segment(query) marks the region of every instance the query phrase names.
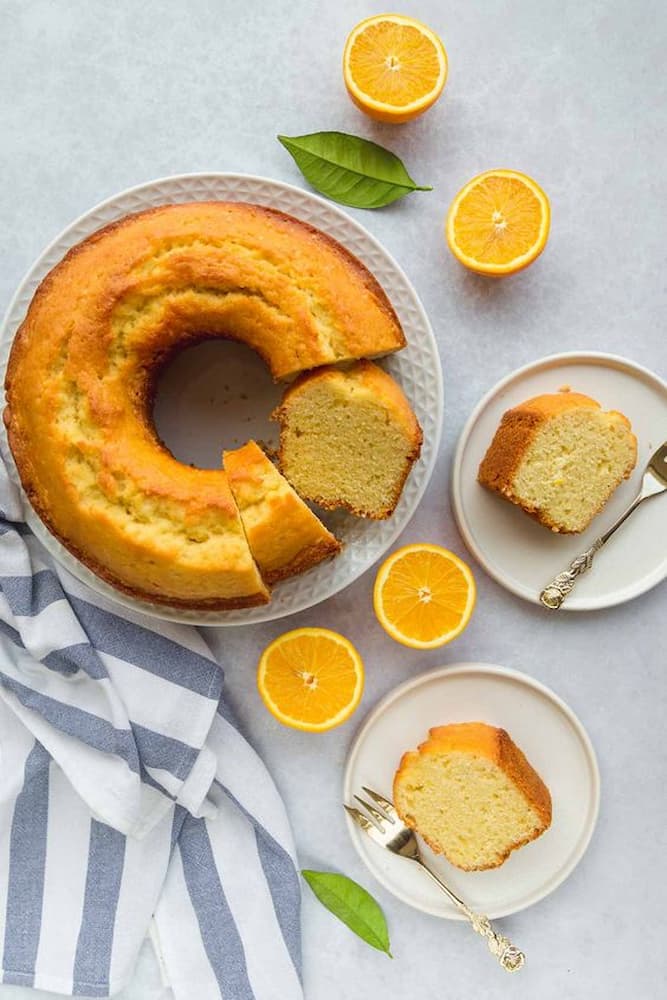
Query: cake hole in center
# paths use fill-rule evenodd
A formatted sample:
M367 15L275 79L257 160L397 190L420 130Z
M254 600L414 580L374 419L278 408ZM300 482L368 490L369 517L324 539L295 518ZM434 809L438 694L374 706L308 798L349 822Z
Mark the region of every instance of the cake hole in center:
M153 417L158 435L176 459L184 463L201 468L221 469L222 465L222 450L240 447L251 438L275 448L278 437L278 425L270 420L270 414L280 401L284 387L275 384L264 361L246 345L237 342L217 339L208 341L186 348L169 362L159 376L156 389Z

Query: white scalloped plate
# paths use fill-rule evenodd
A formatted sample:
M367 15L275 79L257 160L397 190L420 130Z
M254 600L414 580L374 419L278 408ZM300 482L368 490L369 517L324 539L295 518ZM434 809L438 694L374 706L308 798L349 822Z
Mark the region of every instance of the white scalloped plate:
M313 225L335 238L366 264L388 294L404 328L409 346L381 363L401 384L416 412L425 434L420 460L414 466L394 515L386 521L366 521L339 512L325 519L345 544L342 553L334 560L275 586L271 603L260 608L223 612L184 611L132 599L108 586L69 553L48 531L24 497L27 523L49 552L78 579L108 598L156 618L214 626L246 624L277 619L316 605L348 586L386 552L407 525L417 507L433 471L442 429L443 391L439 354L432 329L416 292L397 263L364 228L333 205L316 196L282 182L240 174L192 174L162 179L124 191L92 209L67 228L41 255L18 288L0 330L0 373L3 379L11 343L40 281L70 248L101 227L129 213L168 203L207 200L248 201L279 209ZM18 482L17 470L10 461L10 472ZM3 451L9 452L3 437Z
M515 852L497 869L464 873L421 843L425 859L441 878L474 909L494 919L518 912L549 895L569 876L584 855L594 831L599 810L600 778L595 752L584 727L572 710L549 688L519 671L483 663L462 663L444 667L413 678L390 692L370 713L355 738L347 759L343 790L344 802L351 803L364 784L390 797L394 774L403 753L427 739L429 728L455 722L480 721L506 729L550 789L553 813L551 826L543 835ZM446 919L463 920L462 915L430 880L414 866L376 846L348 816L347 826L355 848L370 871L395 896L417 909Z

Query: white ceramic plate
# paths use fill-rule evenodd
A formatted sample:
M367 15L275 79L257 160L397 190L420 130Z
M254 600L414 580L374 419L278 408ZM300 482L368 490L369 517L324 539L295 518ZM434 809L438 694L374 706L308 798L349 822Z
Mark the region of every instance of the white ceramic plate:
M109 598L160 619L193 622L200 625L236 625L277 619L315 605L349 585L386 552L409 522L430 479L438 451L442 424L443 396L441 369L437 346L427 316L410 282L396 262L364 228L333 205L312 194L283 183L249 175L227 174L196 174L166 178L125 191L94 208L68 227L40 256L17 291L0 330L0 385L3 381L11 342L39 282L70 248L102 226L129 213L168 203L202 200L248 201L276 208L312 224L334 237L367 265L388 294L404 328L408 345L403 351L381 362L403 387L418 416L425 435L421 458L414 466L394 515L386 521L362 520L340 512L323 517L345 544L342 552L337 558L276 586L271 603L261 608L222 612L185 611L134 600L109 587L72 556L47 530L25 500L27 522L52 555L84 583ZM212 400L211 418L223 404L233 403L226 412L237 409L234 431L246 420L246 437L266 425L272 389L256 362L242 366L238 353L233 359L224 390L233 390L243 367L248 367L247 385L263 393L253 411L240 396ZM238 433L221 433L218 419L209 420L209 444L182 437L174 443L173 433L165 434L180 460L199 462L236 442ZM200 384L189 391L172 378L174 392L169 400L161 399L157 419L161 430L174 431L181 423L179 413L190 413L196 397L200 402L209 397ZM223 362L212 344L200 348L212 362ZM214 364L209 373L206 388L214 387ZM206 379L206 371L197 365L197 376ZM190 358L181 370L187 372Z
M358 733L349 755L344 778L344 801L351 803L364 784L391 797L393 777L403 752L414 748L426 738L430 727L454 722L481 721L506 729L550 788L553 805L552 826L538 839L511 854L501 868L479 872L462 872L422 844L427 862L470 906L494 919L525 909L554 891L574 869L588 846L598 815L600 778L595 753L585 730L573 712L549 689L522 673L489 664L469 663L445 667L410 680L390 693L371 713ZM413 907L446 919L464 919L435 885L412 865L378 847L348 817L348 827L355 847L372 874L393 894Z
M500 381L478 404L461 433L454 460L452 479L452 504L458 527L470 552L496 581L519 596L538 605L540 591L559 572L563 570L617 519L638 492L646 461L667 436L667 385L657 375L626 359L602 353L565 353L544 358L520 369ZM505 410L540 393L552 393L566 385L595 399L606 409L618 409L628 416L638 440L638 461L632 477L620 485L600 515L595 518L584 534L560 535L549 531L516 507L482 488L477 482L477 470ZM595 557L593 569L581 577L561 608L565 610L590 610L612 606L634 598L662 581L667 575L667 494L646 502Z

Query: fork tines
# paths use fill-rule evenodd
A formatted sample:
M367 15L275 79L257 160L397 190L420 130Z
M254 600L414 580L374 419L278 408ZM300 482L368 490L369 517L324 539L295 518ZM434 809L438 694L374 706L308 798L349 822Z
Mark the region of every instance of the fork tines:
M357 825L367 832L371 830L375 830L374 824L358 809L343 803L345 810Z
M383 823L387 822L392 825L396 824L397 814L392 802L366 786L362 786L363 791L373 800L374 805L355 794L354 798L364 809L368 816L355 807L345 804L345 809L354 821L368 833L373 827L385 833Z
M392 802L377 792L371 789L367 786L362 786L362 790L373 799L376 804L386 813L391 822L395 821L397 817L397 812Z

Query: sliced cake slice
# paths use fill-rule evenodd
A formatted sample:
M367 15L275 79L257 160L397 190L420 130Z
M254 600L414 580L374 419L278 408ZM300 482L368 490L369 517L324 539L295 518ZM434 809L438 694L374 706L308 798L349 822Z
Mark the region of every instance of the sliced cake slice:
M412 465L420 455L422 432L413 410L397 382L375 363L363 360L345 369L325 367L303 375L286 390L282 402L273 415L280 423L280 469L301 496L325 508L344 507L355 515L383 520L393 513Z
M404 754L394 779L393 792L395 806L404 822L419 833L435 853L444 854L453 865L468 871L494 868L501 865L511 852L541 835L551 824L552 805L549 790L521 751L504 730L479 722L452 724L431 729L427 740L416 750Z
M231 489L239 509L248 544L266 582L270 584L302 572L340 551L341 544L301 499L262 450L253 440L240 448L224 452L224 466Z
M544 394L528 400L505 413L478 471L478 481L487 488L520 507L554 532L575 533L583 531L604 506L622 480L629 477L636 465L637 443L628 419L620 411L602 411L599 403L584 394L568 391L552 394Z

